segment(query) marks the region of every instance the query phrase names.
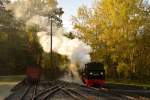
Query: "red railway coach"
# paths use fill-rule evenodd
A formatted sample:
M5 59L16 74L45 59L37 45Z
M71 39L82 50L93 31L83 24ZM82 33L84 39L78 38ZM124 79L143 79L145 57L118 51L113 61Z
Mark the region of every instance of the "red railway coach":
M26 72L27 76L27 80L31 83L35 83L39 81L40 80L41 72L41 68L39 67L29 66L28 68L27 66L27 71Z
M102 63L96 62L91 62L86 64L85 63L85 67L82 72L82 79L83 83L87 85L88 86L99 87L103 87L105 84L105 74L104 65Z

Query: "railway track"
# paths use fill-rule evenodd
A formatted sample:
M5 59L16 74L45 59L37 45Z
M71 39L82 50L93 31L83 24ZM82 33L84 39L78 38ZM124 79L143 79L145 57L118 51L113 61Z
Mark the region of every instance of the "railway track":
M110 90L110 89L105 88L99 89L91 87L88 87L84 85L82 85L71 83L66 82L57 80L57 81L50 82L48 81L39 83L38 85L23 85L23 87L20 87L19 90L17 90L4 100L141 100L141 99L134 98L134 97L118 93L115 92ZM144 98L143 100L150 100Z
M88 96L89 98L90 96L91 95L95 95L91 97L95 98L91 100L104 100L102 99L107 100L113 100L111 99L116 100L150 100L150 98L138 95L132 95L127 93L119 92L115 90L115 91L111 89L109 89L105 87L106 88L100 88L88 87L85 85L81 85L80 83L80 85L75 83L74 86L72 86L70 87L74 87L75 90L78 89ZM122 91L124 91L123 89ZM90 95L88 95L89 93Z
M53 94L61 89L64 85L64 84L65 83L61 82L59 83L58 83L52 86L51 87L41 91L36 95L35 96L33 99L34 100L45 100ZM56 83L55 81L54 83Z
M63 95L68 96L70 98L72 99L70 100L87 100L87 97L82 94L78 91L72 90L74 89L68 88L66 87L68 83L61 81L53 81L55 82L50 82L44 83L40 85L31 85L22 87L22 89L17 91L17 90L4 100L49 100L53 96L59 94L59 92L63 92ZM38 89L41 85L43 88L42 90ZM46 84L50 85L48 86L44 85ZM54 93L58 92L57 93L57 94Z
M71 100L88 100L86 96L83 95L78 91L73 90L69 88L66 88L66 82L62 82L62 81L58 83L53 86L51 86L51 87L46 89L42 91L36 95L35 96L33 100L49 100L54 94L55 96L56 91L57 93L58 95L58 93L63 91L65 95L69 96L73 99Z
M21 96L20 95L18 99L21 100L25 100L25 97L26 99L28 94L29 96L29 93L31 89L30 90L31 86L29 86L25 88L25 90Z
M61 89L67 94L71 96L73 99L78 100L88 100L87 96L86 96L82 94L78 91L72 89L66 88Z

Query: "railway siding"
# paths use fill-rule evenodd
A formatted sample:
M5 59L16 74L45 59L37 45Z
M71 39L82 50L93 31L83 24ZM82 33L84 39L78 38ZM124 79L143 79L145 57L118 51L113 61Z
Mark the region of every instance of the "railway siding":
M134 97L124 94L116 92L106 88L99 89L90 87L88 87L84 85L73 83L66 82L57 80L58 81L54 81L50 82L48 81L38 83L40 84L34 85L22 85L22 87L19 87L16 91L16 88L11 95L4 99L7 100L138 100L139 98ZM150 100L148 99L143 97L139 97L143 100Z

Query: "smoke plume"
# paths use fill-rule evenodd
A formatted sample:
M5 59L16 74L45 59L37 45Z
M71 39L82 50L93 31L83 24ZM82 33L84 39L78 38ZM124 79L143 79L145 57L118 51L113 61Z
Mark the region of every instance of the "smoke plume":
M91 47L80 40L76 38L77 39L70 39L64 36L62 35L64 34L55 34L57 35L53 35L53 46L52 44L53 48L52 46L53 51L58 53L62 55L64 55L68 57L69 60L70 58L71 63L76 64L83 65L91 60L90 57L89 53L91 52ZM42 31L44 32L38 32L38 36L40 41L40 43L42 46L45 52L50 52L50 35L46 32Z
M44 16L48 14L54 9L57 8L57 1L55 0L16 0L14 1L9 4L8 4L6 8L13 11L14 15L17 19L22 20L26 23L26 27L36 26L39 29L37 35L39 37L39 41L42 46L44 51L46 52L50 52L50 25L48 21L48 16ZM53 26L53 46L52 48L53 52L56 52L62 55L67 56L71 63L75 65L76 64L81 65L81 66L90 61L91 59L89 53L92 51L90 46L78 39L71 39L64 36L64 32L62 28L61 29L57 29L55 23ZM70 67L71 69L72 71L72 67ZM75 68L74 66L73 69Z

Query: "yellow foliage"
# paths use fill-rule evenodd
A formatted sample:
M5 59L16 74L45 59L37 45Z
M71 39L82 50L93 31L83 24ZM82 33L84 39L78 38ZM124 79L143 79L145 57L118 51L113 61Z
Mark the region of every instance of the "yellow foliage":
M28 32L28 36L29 42L32 42L33 40L33 34L32 36L33 33L32 32Z
M150 57L150 53L149 52L146 56L144 53L140 53L141 51L143 52L147 52L148 48L150 48L149 43L149 39L145 37L149 37L150 35L148 35L150 31L148 27L150 21L150 17L148 17L150 12L150 10L143 10L146 8L140 8L140 4L142 0L98 0L95 4L93 9L88 9L88 8L84 6L79 8L77 16L74 17L75 21L74 24L74 28L78 30L82 35L82 39L87 43L91 45L93 49L92 58L95 61L102 61L106 62L110 66L112 65L117 67L117 72L119 73L123 72L125 77L126 77L130 74L134 73L136 71L142 71L140 70L139 70L141 66L140 65L144 64L143 66L147 66L145 62L146 62L146 58Z
M56 7L57 3L58 4L56 0L48 0L49 7L53 7L52 8Z

